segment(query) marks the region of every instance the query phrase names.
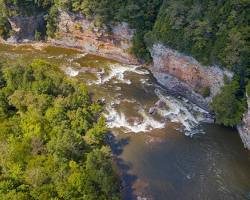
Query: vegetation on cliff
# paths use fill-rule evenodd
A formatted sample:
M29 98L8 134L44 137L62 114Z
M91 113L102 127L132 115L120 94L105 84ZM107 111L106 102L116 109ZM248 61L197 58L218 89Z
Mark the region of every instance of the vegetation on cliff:
M98 103L92 102L83 84L65 78L55 67L41 60L36 60L32 64L25 66L18 65L12 66L1 66L0 71L0 190L0 199L16 199L20 200L33 199L45 200L50 199L111 199L116 200L120 199L119 190L119 184L112 165L110 157L110 150L104 143L106 128L104 119L101 115L102 107Z
M240 123L242 118L242 114L246 111L246 103L245 99L236 97L241 96L240 91L241 93L238 81L234 80L233 80L231 84L226 84L223 89L221 93L219 95L215 96L211 105L212 110L214 110L216 117L216 119L217 123L226 125L227 126L233 126Z
M57 10L62 9L83 14L86 18L94 20L95 26L109 28L114 23L122 21L128 22L131 28L137 29L133 39L133 46L130 51L142 61L149 62L151 58L150 56L149 49L154 43L160 42L170 47L195 57L197 60L206 65L217 65L222 66L231 70L235 73L234 82L237 81L239 86L238 92L234 92L234 83L228 83L223 90L221 95L216 97L216 103L220 97L222 102L225 94L230 88L232 95L229 96L240 102L245 101L245 96L246 86L250 78L249 61L250 54L249 41L250 30L249 26L250 0L223 0L219 1L209 0L207 1L195 0L111 0L42 0L0 0L0 34L6 36L10 33L7 24L6 17L19 14L26 15L36 12L47 12L47 36L52 37L55 35L57 23ZM219 113L218 107L215 102L212 107L218 119L225 119ZM234 99L224 99L229 104L222 104L220 108L227 109L224 105L230 106ZM227 125L227 120L218 120L218 122ZM235 119L230 124L235 125L240 121Z

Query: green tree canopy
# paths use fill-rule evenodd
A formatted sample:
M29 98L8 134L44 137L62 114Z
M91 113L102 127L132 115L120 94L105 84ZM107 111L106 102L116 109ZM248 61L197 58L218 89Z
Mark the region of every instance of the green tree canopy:
M105 145L105 138L106 128L105 121L101 116L102 107L96 102L92 102L84 85L80 83L67 79L55 66L41 60L35 60L28 66L18 65L1 67L0 74L1 85L0 92L0 195L0 199L35 200L62 199L68 200L75 199L91 199L116 200L120 199L119 182L114 169L110 156L110 152Z

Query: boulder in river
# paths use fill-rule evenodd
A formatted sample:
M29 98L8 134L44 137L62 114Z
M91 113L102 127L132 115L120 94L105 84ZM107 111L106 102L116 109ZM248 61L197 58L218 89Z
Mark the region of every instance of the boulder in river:
M153 115L157 113L157 108L155 107L151 107L148 112L149 112L149 114Z
M164 108L166 105L164 101L160 100L158 100L155 104L156 107L159 108Z
M105 98L101 98L97 100L98 103L102 105L104 105L106 102Z

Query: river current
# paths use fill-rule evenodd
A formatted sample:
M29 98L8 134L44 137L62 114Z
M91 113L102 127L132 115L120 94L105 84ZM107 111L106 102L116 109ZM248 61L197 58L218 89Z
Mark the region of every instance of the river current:
M109 140L122 180L123 199L186 200L237 200L250 199L250 153L243 146L236 130L212 124L205 123L206 112L183 98L169 95L155 80L147 69L137 66L123 64L110 60L69 49L56 47L33 47L29 45L16 47L5 45L0 45L0 60L6 60L10 64L17 62L28 63L37 58L47 60L57 65L67 76L84 82L92 93L94 99L106 101L104 114L110 129Z

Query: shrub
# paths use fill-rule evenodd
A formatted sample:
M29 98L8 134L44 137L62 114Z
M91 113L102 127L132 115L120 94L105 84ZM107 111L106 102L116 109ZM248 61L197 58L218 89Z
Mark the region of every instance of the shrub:
M7 39L10 35L11 27L10 23L9 23L7 18L5 17L0 17L0 37L4 37L2 38Z
M35 31L35 40L37 41L41 40L41 33L39 31Z
M76 30L80 30L81 31L82 30L82 26L78 23L76 25L75 23L75 28Z
M216 123L225 125L226 126L233 126L238 125L241 121L243 114L244 113L246 108L246 104L245 99L241 99L236 96L237 93L239 89L239 86L237 82L232 82L232 83L223 87L221 93L215 96L211 104L211 108L214 112L216 117Z
M55 6L51 7L51 8L49 12L49 14L46 19L47 23L46 27L47 31L46 32L47 36L53 38L55 35L57 28L57 20L58 10L56 6Z
M250 82L249 80L247 87L246 88L246 92L249 98L250 96Z

